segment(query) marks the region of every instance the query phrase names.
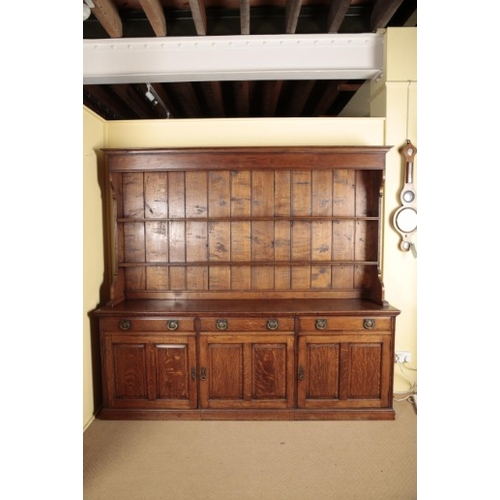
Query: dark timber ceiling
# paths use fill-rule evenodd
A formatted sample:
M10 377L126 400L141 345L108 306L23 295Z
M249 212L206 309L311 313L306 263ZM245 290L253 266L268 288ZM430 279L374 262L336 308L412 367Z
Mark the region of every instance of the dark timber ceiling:
M94 0L87 2L94 5L91 16L83 22L83 39L157 37L296 34L320 34L333 33L346 34L373 33L380 29L390 27L416 27L417 0L158 0ZM189 118L303 117L338 116L365 80L283 80L277 81L253 80L249 81L233 81L159 82L151 84L162 105L149 100L146 96L148 90L147 83L92 85L83 85L83 104L106 120L174 119Z

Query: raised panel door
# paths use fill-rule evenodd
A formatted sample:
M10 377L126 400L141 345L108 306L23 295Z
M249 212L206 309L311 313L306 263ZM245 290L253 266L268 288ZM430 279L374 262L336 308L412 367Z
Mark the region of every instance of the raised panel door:
M108 408L137 409L188 409L197 407L196 374L196 345L194 336L168 336L109 334L104 337L105 353L105 362L106 404Z
M389 332L380 334L353 333L346 334L333 334L327 335L307 334L299 336L297 376L298 380L298 407L311 409L328 408L372 408L387 407L391 406L392 362L392 337Z
M253 408L293 408L294 339L292 334L261 335L256 334L236 334L202 335L200 341L200 408L248 409Z

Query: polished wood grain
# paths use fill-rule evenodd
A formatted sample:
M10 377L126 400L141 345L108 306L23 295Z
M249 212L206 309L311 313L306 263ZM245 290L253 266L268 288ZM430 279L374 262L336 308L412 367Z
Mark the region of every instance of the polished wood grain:
M100 329L104 402L100 415L104 418L281 419L391 419L395 320L400 311L386 302L380 271L380 254L382 231L382 202L386 147L294 147L288 148L105 149L110 192L113 204L110 217L111 273L108 302L96 311Z

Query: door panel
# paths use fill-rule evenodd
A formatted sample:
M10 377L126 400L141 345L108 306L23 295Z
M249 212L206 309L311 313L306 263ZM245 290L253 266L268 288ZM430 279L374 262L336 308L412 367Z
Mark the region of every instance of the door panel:
M201 408L286 408L293 407L293 372L294 366L293 335L246 334L242 335L210 335L202 336L200 342L200 358L202 375L200 383Z

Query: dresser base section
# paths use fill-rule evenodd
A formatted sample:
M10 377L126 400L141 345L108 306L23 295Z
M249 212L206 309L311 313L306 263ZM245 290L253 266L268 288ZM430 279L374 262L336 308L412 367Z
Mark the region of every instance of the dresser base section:
M96 417L103 420L216 420L257 421L274 421L295 420L299 421L310 420L395 420L396 414L394 408L380 408L382 409L342 410L302 410L292 409L267 411L263 410L256 411L248 410L155 410L124 410L102 409Z

